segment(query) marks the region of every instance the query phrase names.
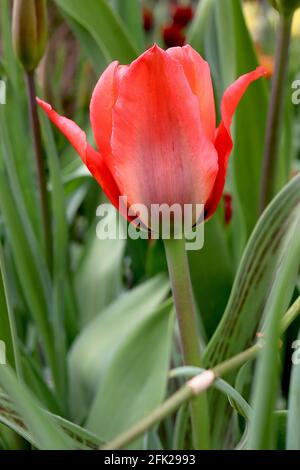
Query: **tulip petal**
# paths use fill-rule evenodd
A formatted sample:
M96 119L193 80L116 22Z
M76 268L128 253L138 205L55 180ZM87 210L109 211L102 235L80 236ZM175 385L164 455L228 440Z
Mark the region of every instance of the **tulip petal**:
M103 190L114 206L118 208L119 198L120 192L107 166L104 161L103 157L90 146L87 141L85 132L81 130L79 126L71 120L59 115L53 109L49 104L37 98L37 102L46 113L50 119L65 136L69 141L81 158L95 178L101 186Z
M79 155L85 164L86 162L86 150L87 142L85 133L72 121L60 115L54 111L51 105L38 98L36 98L38 104L46 113L51 120L66 137Z
M199 98L200 116L203 127L209 139L213 141L214 140L216 124L216 117L214 95L212 82L209 64L190 46L186 45L187 46L171 48L166 51L172 57L178 60L183 67L186 76L193 92Z
M110 167L122 193L127 196L129 204L142 203L147 205L164 203L169 204L204 203L211 192L218 168L216 151L213 144L207 138L201 124L197 97L193 94L180 64L158 46L153 46L130 66L122 78L117 101L113 110L112 163Z
M215 142L215 146L218 154L219 170L211 196L207 202L205 210L207 219L211 217L215 211L221 198L224 188L229 157L233 147L233 143L231 137L230 128L234 114L239 103L244 94L251 83L266 74L264 67L258 67L257 69L242 76L230 86L225 92L222 100L221 111L222 120L216 133Z
M230 134L230 128L233 116L240 101L247 89L250 84L260 78L266 75L266 71L264 67L257 67L256 70L243 75L232 84L228 87L223 96L221 107L222 122L223 122L229 134Z
M112 110L117 98L118 89L119 82L128 67L119 65L118 61L114 61L106 69L101 76L93 92L90 105L90 118L94 136L98 148L104 158L108 158L111 154L112 117Z

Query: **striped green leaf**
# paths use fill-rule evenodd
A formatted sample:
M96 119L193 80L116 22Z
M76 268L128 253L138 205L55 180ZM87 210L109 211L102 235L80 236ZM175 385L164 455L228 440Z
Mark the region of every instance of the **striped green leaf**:
M258 330L278 265L282 252L282 245L299 210L300 198L300 176L297 176L283 189L266 210L260 219L248 243L239 266L228 303L222 319L205 352L205 364L211 366L219 363L243 350L250 345ZM223 433L226 429L226 421L217 418L224 415L226 407L223 400L217 400L218 404L213 405L213 420L219 423L221 430L214 426L214 432L219 439L223 439Z

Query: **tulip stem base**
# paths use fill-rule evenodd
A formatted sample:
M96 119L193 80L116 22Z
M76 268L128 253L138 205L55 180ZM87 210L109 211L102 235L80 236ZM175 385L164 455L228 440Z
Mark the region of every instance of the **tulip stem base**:
M36 93L34 72L29 72L25 74L26 80L30 120L32 131L34 149L36 168L38 186L41 212L43 229L45 253L48 266L51 272L52 260L52 236L50 211L49 206L47 190L46 172L46 168L43 156L41 133L36 101Z
M263 169L260 202L260 212L262 212L275 195L276 189L276 176L278 164L279 147L281 134L281 128L283 116L284 101L289 58L289 50L291 34L292 16L286 17L281 15L279 27L275 60L275 69L272 81L272 85L269 109L267 123L265 148L264 152Z
M186 365L202 367L198 329L196 312L191 282L187 254L185 248L185 239L179 240L172 239L164 241L170 279L181 339L181 344L185 366ZM202 394L191 401L191 415L193 434L193 444L196 449L209 449L209 418L207 398L206 394Z

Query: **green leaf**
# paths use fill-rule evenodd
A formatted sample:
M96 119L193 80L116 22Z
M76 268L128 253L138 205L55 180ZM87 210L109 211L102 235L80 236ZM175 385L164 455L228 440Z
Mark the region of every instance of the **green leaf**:
M18 413L6 395L0 390L0 423L16 433L18 435L25 439L29 443L38 448L38 444L22 420L21 416Z
M218 53L218 65L220 68L222 82L222 93L236 78L236 49L238 46L236 43L236 32L234 28L233 9L233 2L226 0L222 2L216 2L215 0L214 12L216 27L216 32L217 38L216 38ZM221 100L220 90L218 90L219 99Z
M80 314L80 324L85 325L90 321L111 302L116 299L122 290L122 265L125 246L125 240L121 238L103 240L96 237L96 225L93 224L86 240L79 264L76 270L75 282L77 298ZM105 221L108 225L113 224L116 219L119 219L115 228L123 233L125 226L125 221L119 218L114 208L111 207Z
M300 177L298 176L289 183L272 202L260 219L254 230L246 248L239 266L228 303L222 319L205 352L204 358L206 366L213 366L238 353L250 345L256 333L274 278L280 260L282 244L287 235L295 217L295 211L298 207L300 202ZM224 433L228 427L225 420L220 421L219 417L224 415L226 405L222 399L219 401L215 394L212 394L214 432L217 442L224 441Z
M54 266L55 276L64 276L67 270L66 265L68 257L68 229L66 217L66 209L64 193L64 188L62 182L61 170L55 142L49 120L45 117L44 113L40 113L40 117L42 121L42 127L44 134L44 143L47 156L50 174L51 202L52 200L53 222Z
M286 446L286 442L287 424L289 412L286 410L278 410L274 412L274 421L276 444L275 446L276 450L285 450Z
M146 320L166 297L169 291L169 282L164 276L158 276L123 295L92 320L78 337L71 349L69 358L71 405L73 417L76 422L82 421L98 389L105 371L117 350L126 339L130 332Z
M67 21L79 42L85 57L89 60L93 67L96 74L99 76L107 66L109 62L109 58L104 55L103 50L99 46L94 37L87 28L83 27L81 23L77 21L70 15L64 14Z
M13 82L13 85L16 89L18 85L18 69L16 59L13 51L12 42L11 25L10 2L7 0L3 0L1 4L0 27L1 33L2 31L1 37L3 49L4 64L7 71L7 74Z
M54 422L53 418L48 415L43 411L35 398L28 389L22 382L18 381L15 375L9 366L0 366L0 385L14 403L23 420L32 436L34 441L39 449L46 450L65 450L74 448L70 437Z
M68 245L69 241L68 234L68 228L66 216L66 207L60 165L55 143L49 120L41 113L44 135L44 144L48 159L48 165L50 174L51 196L53 219L52 217L53 235L53 255L54 259L53 263L54 275L53 304L53 318L54 340L56 355L59 359L58 363L60 376L60 383L62 386L61 396L65 396L66 378L66 340L64 328L64 317L65 301L64 303L65 292L69 278L68 266L69 256L69 250ZM76 325L76 318L74 314L72 320Z
M119 14L127 28L131 33L131 37L135 44L136 49L141 53L145 50L146 44L146 40L143 28L142 3L138 0L117 0L117 7Z
M207 26L210 22L213 12L215 0L200 0L198 4L194 19L189 29L187 36L187 42L201 54L205 53L204 52L205 44L205 38L207 30Z
M61 403L58 403L58 397L54 390L51 388L51 384L46 383L44 378L45 373L38 362L33 355L23 354L22 357L22 379L27 385L43 407L48 410L54 413L59 414L63 414Z
M77 448L81 448L87 450L89 449L94 450L98 449L106 443L103 439L84 428L76 424L57 415L49 414L56 422L72 439L74 443L73 445Z
M169 301L166 304L151 312L151 314L136 325L127 336L125 341L118 347L108 369L104 374L99 385L99 390L92 405L86 425L88 429L103 436L107 440L112 439L155 409L162 401L166 392L167 374L170 356L174 315L170 315L173 303ZM135 449L141 447L141 443L133 443L130 447Z
M280 152L277 164L276 173L276 192L280 191L289 179L292 172L293 163L296 156L296 151L294 141L295 132L294 125L295 120L294 117L294 106L292 102L288 93L287 94L285 108L284 112L283 133L280 144Z
M0 246L0 341L5 342L6 361L20 373L20 363L18 351L17 339L17 335L14 315L11 304L9 300L8 285L7 278L5 270L3 253L1 243Z
M13 191L8 183L6 173L0 171L0 208L6 224L12 250L18 271L24 293L32 315L35 319L36 323L45 342L45 346L51 362L52 341L51 338L51 328L48 321L48 305L51 305L49 298L49 280L42 264L36 257L38 252L35 240L25 215L13 196Z
M210 221L205 224L205 241L204 246L201 250L189 252L189 261L192 281L195 298L200 312L201 319L204 325L207 336L210 338L214 332L220 320L226 306L229 297L233 279L233 268L224 231L222 227L217 214Z
M256 223L259 212L259 200L263 152L265 137L265 126L268 102L268 87L266 81L262 79L251 85L244 97L237 110L232 129L234 148L230 161L230 178L233 184L234 206L240 209L235 212L233 221L234 225L236 257L239 259L243 248ZM258 65L253 43L246 26L240 0L205 0L200 3L199 10L190 31L189 38L192 44L199 52L203 54L210 64L215 87L216 107L219 112L221 98L226 88L241 75L255 69Z
M254 378L253 417L249 430L249 437L248 448L257 450L266 449L274 449L275 441L274 442L275 434L273 411L277 395L279 382L278 344L281 330L280 327L280 321L290 302L295 285L300 261L300 206L299 204L295 216L295 222L291 224L291 228L284 242L280 267L280 272L276 276L264 313L266 323L265 332L265 345L259 359L257 369Z
M73 448L86 450L91 449L97 449L105 443L104 441L97 436L83 428L57 415L44 410L42 411L49 417L73 440ZM17 411L16 407L9 397L0 391L0 422L4 424L21 436L37 448L39 446L37 442L30 431L29 431L24 422L21 415Z
M118 59L120 62L125 64L130 62L138 55L138 51L134 45L127 30L120 19L114 12L106 0L85 0L83 3L82 0L55 0L59 7L85 28L92 35L108 61Z
M185 438L187 431L188 426L190 417L189 409L189 405L185 402L179 409L177 413L175 422L174 427L172 447L173 450L184 450L185 446Z
M1 139L0 144L0 209L5 225L5 233L8 239L22 288L30 312L35 321L45 347L45 351L56 383L58 382L56 366L54 356L52 330L50 320L52 312L51 293L51 281L37 236L33 227L32 220L27 209L24 189L19 178L15 159L17 150L11 143L4 114L2 112L2 107L0 107L1 126L0 131ZM33 195L32 186L30 186Z
M253 229L258 218L263 152L265 140L265 126L268 103L267 83L262 79L250 86L236 112L233 129L234 150L231 158L232 174L234 189L234 199L238 200L239 210L233 220L237 239L242 237L237 246L241 250ZM239 0L226 0L222 2L217 2L218 32L219 55L222 66L223 86L226 87L241 75L255 69L258 65L252 40L247 29ZM233 27L223 27L225 11L229 17L226 24L230 23ZM239 259L240 253L235 253ZM232 56L230 61L228 54Z
M265 127L268 104L268 97L267 82L262 79L251 85L237 110L234 131L234 150L232 158L233 166L233 174L234 184L241 207L247 235L247 240L257 222L259 211L259 200L261 180L262 164L263 152L265 140ZM254 50L253 44L246 26L239 0L234 0L230 2L226 0L231 6L233 18L234 32L234 41L236 48L236 77L252 70L257 66L257 59ZM229 51L223 51L227 54Z
M269 289L272 284L274 275L281 251L281 243L287 235L291 224L294 220L296 210L300 201L300 176L297 176L283 189L267 208L258 222L248 243L239 266L226 310L218 327L205 353L207 364L214 365L236 354L249 345L257 329L268 294Z
M287 450L300 450L300 363L300 353L299 355L300 347L300 334L297 340L294 345L293 363L290 382L288 402L288 407L289 411L288 416L287 429L286 446Z
M19 200L20 207L24 208L27 214L28 219L32 225L32 228L38 241L41 239L41 220L40 207L38 201L37 191L32 190L38 186L35 176L34 155L28 119L24 120L23 115L27 116L28 110L26 101L20 93L20 90L13 90L8 81L7 92L7 101L8 105L0 107L0 134L1 138L0 159L0 165L6 167L8 176L10 183L14 188L14 197Z

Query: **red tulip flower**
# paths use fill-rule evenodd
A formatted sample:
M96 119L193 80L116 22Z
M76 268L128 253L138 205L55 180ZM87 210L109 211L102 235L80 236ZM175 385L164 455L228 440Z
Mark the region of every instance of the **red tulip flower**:
M171 25L166 25L163 29L162 34L165 46L168 48L174 47L178 46L181 47L185 44L186 38L186 37L181 27L175 24L169 24Z
M178 25L184 28L185 27L192 21L194 15L193 8L190 6L179 6L181 5L174 7L173 20L174 24Z
M221 105L221 122L216 128L215 103L209 65L198 53L189 46L173 48L165 51L155 45L129 65L123 66L116 61L110 64L99 79L92 96L90 107L91 124L97 146L97 151L87 142L86 134L72 121L56 113L50 105L38 99L39 103L53 122L68 139L110 200L118 208L119 196L127 196L128 205L143 204L150 209L151 204L205 204L205 217L209 218L215 211L221 198L225 182L228 159L233 146L230 130L232 119L237 106L250 83L265 74L262 67L242 76L226 90Z

